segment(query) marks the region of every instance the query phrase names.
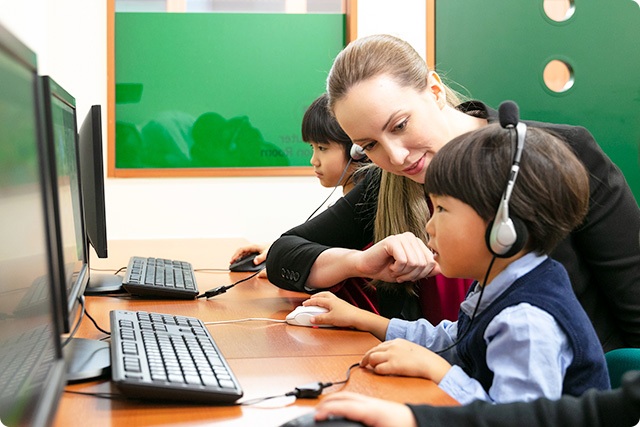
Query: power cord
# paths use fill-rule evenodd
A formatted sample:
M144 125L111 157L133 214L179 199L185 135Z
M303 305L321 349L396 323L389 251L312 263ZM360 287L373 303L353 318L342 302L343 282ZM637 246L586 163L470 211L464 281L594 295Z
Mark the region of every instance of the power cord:
M91 317L87 310L85 308L85 314L92 322L96 328L97 329L101 332L105 334L110 336L111 334L110 332L105 330L100 327L92 316Z
M74 327L67 338L62 345L63 348L71 341L77 331L84 316L85 312L85 307L84 296L82 295L78 297L79 302L81 306L81 312L79 318Z
M198 299L203 298L210 298L224 293L238 284L249 280L259 274L264 268L263 266L261 269L255 272L249 276L234 283L230 285L222 286L209 290L197 296Z
M77 298L81 306L81 312L78 320L75 325L73 329L62 345L63 348L70 342L75 335L85 315L89 318L97 329L101 332L107 335L111 335L111 333L105 330L98 326L97 322L92 318L86 310L85 302L83 294Z

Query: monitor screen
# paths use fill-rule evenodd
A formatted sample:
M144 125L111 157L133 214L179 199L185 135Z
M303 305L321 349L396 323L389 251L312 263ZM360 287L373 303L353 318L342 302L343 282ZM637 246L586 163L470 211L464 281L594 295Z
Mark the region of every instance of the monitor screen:
M64 366L59 338L56 293L60 284L56 264L57 256L49 233L51 221L49 195L45 195L45 189L50 187L47 178L42 131L40 103L37 88L36 55L0 25L0 237L0 353L0 419L4 425L46 425L50 423L57 406L64 383Z
M107 242L103 163L102 142L101 109L100 105L93 105L79 129L79 155L81 179L81 186L83 198L86 230L89 240L99 258L107 258Z
M62 302L61 306L63 326L63 332L70 332L72 323L75 318L79 302L78 297L83 295L88 282L89 273L82 203L79 178L75 99L62 88L49 76L41 77L46 128L45 132L49 150L52 154L50 168L51 169L54 210L58 215L56 223L60 226L56 231L58 235L59 251L62 255L63 267L63 285L61 290Z

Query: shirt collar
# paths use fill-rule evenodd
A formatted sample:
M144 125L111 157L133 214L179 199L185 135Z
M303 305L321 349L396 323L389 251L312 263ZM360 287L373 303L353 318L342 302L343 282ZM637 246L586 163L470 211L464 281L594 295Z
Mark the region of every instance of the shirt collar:
M538 255L533 252L530 252L511 263L490 282L486 286L477 315L485 309L492 303L519 278L523 276L535 268L547 258L547 255ZM481 288L479 282L475 282L475 287L461 304L460 309L466 314L471 317L479 299Z

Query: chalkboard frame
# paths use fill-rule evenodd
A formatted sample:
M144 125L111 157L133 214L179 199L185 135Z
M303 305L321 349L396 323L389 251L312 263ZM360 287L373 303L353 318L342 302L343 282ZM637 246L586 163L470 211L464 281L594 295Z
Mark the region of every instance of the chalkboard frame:
M238 177L261 176L314 176L313 168L309 166L263 167L252 167L248 168L236 167L227 168L223 167L181 168L116 168L116 112L115 47L115 0L107 0L107 116L106 125L107 155L107 177L130 178L178 177ZM345 45L356 38L357 30L357 0L346 0L345 19Z

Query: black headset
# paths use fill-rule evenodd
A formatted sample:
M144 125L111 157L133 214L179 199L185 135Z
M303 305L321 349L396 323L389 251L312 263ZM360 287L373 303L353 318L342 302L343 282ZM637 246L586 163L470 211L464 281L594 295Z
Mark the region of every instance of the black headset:
M509 130L511 134L511 143L514 154L507 184L496 213L494 220L489 223L486 233L486 243L491 253L500 258L508 258L514 255L522 249L528 240L528 231L522 220L509 214L509 201L519 172L521 155L524 147L527 126L519 120L519 112L517 104L512 101L504 101L499 108L499 120L502 127Z

